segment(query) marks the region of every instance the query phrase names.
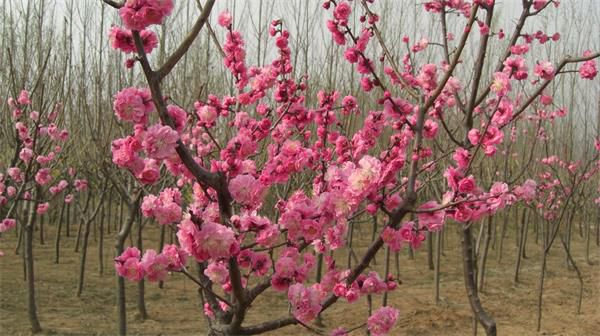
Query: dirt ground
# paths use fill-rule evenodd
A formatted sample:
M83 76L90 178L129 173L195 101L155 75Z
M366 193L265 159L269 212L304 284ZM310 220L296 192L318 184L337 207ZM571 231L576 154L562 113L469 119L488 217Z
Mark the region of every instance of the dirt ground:
M509 234L505 241L502 262L497 262L498 246L490 251L485 288L481 296L483 305L496 320L499 335L600 335L600 250L592 241L592 267L585 262L583 239L574 233L573 255L584 276L584 294L581 314L575 314L579 287L575 272L566 268L564 253L558 243L550 252L545 286L542 327L541 333L536 331L537 288L540 266L540 246L535 244L532 230L527 248L527 258L522 262L521 282L516 285L512 283L515 255L515 238ZM39 319L46 335L116 335L116 280L112 265L114 233L106 235L104 257L105 271L101 277L98 272L98 245L91 234L83 295L76 298L80 253L74 253L75 240L73 232L70 238L62 237L60 264L54 264L54 232L51 226L46 229L46 244L41 246L38 236L34 244L36 289ZM415 260L410 260L405 250L400 257L402 285L390 295L390 303L400 309L400 318L391 335L473 335L471 314L462 279L462 266L456 228L449 225L447 232L441 266L441 302L436 306L433 300L433 272L427 268L425 245L415 253ZM155 283L146 283L146 304L150 318L143 321L139 319L136 306L136 283L127 283L128 333L138 335L204 335L205 321L199 305L199 298L194 284L179 274L172 274L161 290ZM0 258L0 335L30 335L26 306L26 287L24 282L22 257L14 254L16 239L14 232L10 232L0 239L0 248L6 255ZM364 300L353 304L337 304L323 315L327 331L336 326L354 327L366 321L367 313ZM286 316L288 308L285 296L270 290L254 304L245 324ZM309 335L308 330L293 325L268 335ZM145 248L156 248L157 227L150 227L145 230ZM365 227L358 235L365 238L361 240L359 250L368 244L370 234ZM378 306L382 297L374 297L374 303ZM375 269L382 269L380 256ZM352 335L364 335L364 329ZM340 255L340 263L347 257Z

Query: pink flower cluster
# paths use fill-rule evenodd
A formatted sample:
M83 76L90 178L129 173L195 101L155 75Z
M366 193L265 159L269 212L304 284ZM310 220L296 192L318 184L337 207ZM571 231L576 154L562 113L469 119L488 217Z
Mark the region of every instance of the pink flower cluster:
M179 230L177 236L183 250L200 262L212 259L226 258L235 255L239 252L239 242L237 241L235 232L230 228L209 220L201 221L198 218L193 220L189 214L186 214L178 226ZM199 221L198 225L195 221Z
M223 49L225 56L223 60L224 65L227 67L234 76L236 80L236 84L239 90L241 90L249 83L248 70L245 63L246 53L244 47L244 41L239 31L230 30L227 34Z
M412 249L418 249L422 243L425 239L425 235L423 231L418 229L414 221L410 221L403 224L400 229L394 229L388 226L382 232L381 236L384 243L388 245L392 251L396 252L400 250L402 246L405 242L409 244Z
M310 287L306 287L299 283L297 283L290 286L288 290L288 299L290 303L293 316L300 321L304 323L308 323L315 319L321 309L321 305L320 303L322 295L316 284Z
M596 76L598 72L595 58L591 60L589 60L582 63L578 70L581 78L586 79L593 80ZM588 51L584 52L583 56L589 56L591 55L591 51L587 50Z
M367 323L368 330L370 331L372 336L383 336L388 335L392 328L396 322L400 312L396 309L389 307L382 307L376 311L368 318Z
M157 254L155 250L150 249L145 251L144 256L140 258L141 254L138 248L134 247L129 247L119 256L115 258L115 268L118 275L132 281L139 281L145 278L151 282L164 281L169 271L179 271L185 266L186 260L185 254L175 245L165 245L161 253Z
M281 251L281 254L275 264L275 272L272 276L271 280L271 284L276 291L285 291L292 283L303 283L307 278L311 269L315 266L315 258L313 254L307 253L301 255L297 249L293 247L287 247Z
M127 0L119 10L119 14L124 24L128 29L141 31L150 25L157 24L161 24L163 20L166 16L170 15L173 9L173 0Z
M120 50L125 53L138 52L134 40L133 35L131 31L114 25L110 30L109 34L109 38L112 48L116 50ZM144 29L139 32L142 41L144 52L147 54L151 53L158 45L158 37L152 30Z
M0 223L0 233L6 232L7 231L15 227L16 225L16 220L11 218L4 218Z
M166 188L160 192L159 196L157 197L153 195L148 195L144 197L141 207L142 214L146 217L154 217L160 225L164 225L179 222L182 217L182 210L180 206L181 202L181 194L178 189L170 188Z
M146 124L148 120L148 115L155 110L155 109L149 89L141 89L133 87L126 88L118 92L114 97L113 107L115 114L120 120L133 122L136 124Z
M496 153L497 147L495 146L503 142L504 134L498 127L489 125L491 126L483 127L485 133L482 137L480 129L471 129L468 133L468 139L472 145L481 145L482 149L483 149L485 154L489 156L493 156Z

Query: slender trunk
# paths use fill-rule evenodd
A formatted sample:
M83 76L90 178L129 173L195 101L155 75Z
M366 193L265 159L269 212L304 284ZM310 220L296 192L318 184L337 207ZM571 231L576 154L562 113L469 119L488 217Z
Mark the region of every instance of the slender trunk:
M546 260L547 254L544 252L545 248L545 243L542 249L542 257L540 274L539 279L538 291L537 314L537 329L538 333L541 329L542 311L542 309L543 289L546 265Z
M585 254L586 258L586 261L588 265L593 265L593 264L590 259L590 246L591 226L591 222L589 219L589 215L586 215L584 218L586 246L586 250Z
M102 218L100 220L99 234L98 251L98 260L99 258L98 269L99 275L103 275L104 270L104 266L103 261L104 261L103 256L103 252L104 230L104 220L103 215L105 214L101 214Z
M107 193L103 192L99 199L97 204L87 219L82 212L81 218L85 223L85 229L83 238L83 242L80 267L79 282L78 286L77 297L80 297L83 289L84 280L85 272L85 266L88 247L89 238L90 230L91 223L95 220L103 203L105 194ZM104 190L107 188L105 183ZM88 203L86 206L86 211L87 209Z
M320 283L322 279L323 259L323 255L321 252L317 257L317 259L316 280L315 278L316 283ZM315 320L315 324L319 327L325 327L325 326L323 322L322 316L319 312Z
M519 282L519 273L521 261L524 252L525 242L527 230L527 222L526 218L527 212L527 208L523 208L520 234L521 238L519 242L518 248L517 257L514 274L513 281L515 284Z
M85 225L83 217L81 215L80 219L77 232L76 241L75 245L74 252L79 252L79 249L84 223Z
M504 216L500 234L499 246L498 253L498 262L500 263L502 259L504 238L506 233L506 228L508 224L508 211L504 212Z
M434 233L436 245L435 263L434 278L435 287L434 296L435 305L439 304L440 282L440 263L441 247L441 243L442 239L441 238L442 230Z
M60 253L60 238L64 216L64 212L66 207L66 203L63 202L61 208L57 230L55 242L55 263L57 264L59 263Z
M121 204L128 203L129 209L128 217L126 222L124 225L120 225L121 229L117 235L115 245L115 256L119 256L123 253L125 240L130 233L132 226L138 212L139 203L141 198L141 192L136 200L132 203L123 200ZM117 301L118 333L121 336L126 335L126 322L125 281L123 277L116 275L117 283Z
M573 208L570 213L568 218L567 227L567 231L565 235L565 240L567 252L568 251L570 251L571 241L572 229L572 225L574 218L575 214L575 210ZM570 269L572 265L570 262L570 256L568 252L567 253L565 257L565 262L566 266Z
M137 305L139 317L142 321L147 319L148 315L147 310L145 304L145 283L143 279L138 282L138 288ZM137 246L141 252L143 250L142 225L142 217L138 215L138 221L137 242Z
M483 254L482 254L480 266L478 274L479 278L478 280L479 286L479 291L483 292L484 288L485 278L485 273L486 265L489 249L491 238L491 227L493 219L491 215L487 220L487 222L485 225L485 238Z
M478 294L475 275L473 252L472 232L471 225L468 225L463 228L462 237L462 242L463 272L466 290L474 316L481 324L484 328L488 336L492 335L496 336L496 322L486 313L481 304Z
M165 235L165 226L161 224L160 229L159 248L159 252L162 251L163 247L164 247ZM160 280L158 285L160 289L162 289L164 285L164 282Z
M45 216L41 215L39 219L39 225L40 245L45 245L44 236L44 232Z
M36 219L36 207L34 202L31 202L29 206L29 211L27 224L25 226L25 253L27 281L28 307L28 314L31 327L32 333L36 333L41 332L42 328L38 319L35 295L34 257L33 256L33 226Z
M526 247L527 245L528 233L529 229L528 229L531 218L531 211L526 211L527 215L525 221L525 225L523 241L522 256L523 259L527 259Z
M433 253L433 235L431 232L427 232L427 238L426 236L427 242L427 254L428 266L430 270L434 270L434 263L433 258L434 260Z
M71 208L71 204L69 204L67 205L66 214L66 228L65 226L66 232L66 237L70 237L70 230Z
M386 245L385 250L385 262L384 275L384 279L387 281L389 273L390 263L390 256L391 258L390 251L390 247ZM382 306L387 306L388 300L388 292L386 291L383 293Z
M561 241L566 253L569 260L569 261L575 270L577 275L580 287L579 290L577 304L577 314L578 316L581 312L581 308L583 293L583 285L584 287L583 279L582 275L574 260L571 255L569 248L567 244L564 240L561 239Z
M79 278L77 292L77 297L80 297L82 293L84 281L86 259L88 247L88 243L90 231L91 220L85 220L84 226L85 226L83 237L81 256L80 265ZM82 215L82 221L84 221Z

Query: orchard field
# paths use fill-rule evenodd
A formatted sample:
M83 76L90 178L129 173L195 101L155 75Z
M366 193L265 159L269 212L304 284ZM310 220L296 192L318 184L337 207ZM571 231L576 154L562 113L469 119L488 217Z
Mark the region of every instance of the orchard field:
M600 324L600 78L600 9L595 0L431 0L192 0L0 0L0 335L392 335L596 335Z

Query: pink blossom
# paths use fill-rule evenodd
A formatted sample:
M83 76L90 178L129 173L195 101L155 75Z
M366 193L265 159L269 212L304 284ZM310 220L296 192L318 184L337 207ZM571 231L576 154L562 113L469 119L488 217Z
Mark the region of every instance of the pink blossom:
M171 14L173 7L173 0L127 0L124 5L124 6L119 9L119 14L126 27L132 30L142 30L148 26L154 24L161 24L164 17Z
M161 254L157 254L155 250L149 248L144 254L140 262L140 264L144 271L146 279L151 282L163 281L165 279L168 272L169 259L165 255Z
M33 151L29 148L22 148L19 154L19 157L23 162L28 163L30 162L33 156Z
M0 222L0 233L6 232L7 231L15 227L16 225L16 219L6 218Z
M181 220L182 212L180 205L181 197L179 190L172 188L167 188L160 192L159 197L152 195L148 195L144 197L141 207L142 213L145 217L155 217L159 224L164 225L173 223Z
M418 212L417 216L420 228L425 228L430 231L437 231L441 230L444 222L445 214L445 210L435 210L437 211L422 212ZM434 209L441 207L436 201L430 201L421 205L418 209L422 211Z
M399 231L401 236L404 241L408 242L412 249L418 249L422 243L425 239L425 235L420 231L415 231L415 222L410 221L403 224Z
M146 184L153 184L157 182L160 178L160 173L159 166L157 161L153 159L144 159L144 167L142 171L138 174L136 176L141 183Z
M169 116L170 116L174 123L175 129L178 132L182 132L185 127L185 126L187 119L187 112L183 109L180 107L176 105L168 105L167 108L167 112Z
M514 195L523 200L528 201L535 199L536 193L537 184L534 180L528 179L521 186L517 186L514 190Z
M507 92L511 90L511 86L509 77L506 73L502 72L497 72L495 73L494 74L494 79L490 87L491 91L495 92L499 97L504 96L508 93Z
M177 132L170 127L159 124L155 124L148 129L142 142L142 145L149 157L159 160L167 159L175 154L175 150L179 136Z
M37 122L39 119L39 112L35 111L31 111L33 112L30 112L30 119Z
M29 96L29 92L25 90L22 90L19 95L18 99L17 100L20 105L30 105L31 103L30 97Z
M229 280L229 271L226 265L222 262L211 262L204 271L204 275L206 275L212 282L223 285Z
M389 307L382 307L376 311L369 317L367 322L367 326L369 330L373 336L383 336L388 335L394 325L395 324L399 314L399 310Z
M528 52L529 50L529 44L522 44L520 45L515 45L511 47L511 53L517 55L522 55Z
M203 222L200 228L194 223L187 214L178 226L179 230L177 234L178 239L183 250L189 254L195 257L197 261L204 261L210 258L226 258L236 254L239 250L239 243L236 239L235 234L231 229L220 224L209 221Z
M534 68L534 73L539 77L546 80L551 80L554 76L554 69L553 64L547 61L541 61L536 64Z
M436 135L438 130L438 124L434 121L430 119L427 119L424 124L423 130L423 134L424 138L431 139L435 138Z
M47 202L43 203L41 203L37 205L37 209L36 210L37 214L42 215L46 213L48 211L49 207L49 203Z
M258 180L251 175L247 174L243 174L235 177L229 181L229 186L228 188L234 200L240 204L253 207L262 201L263 189L261 185Z
M511 203L511 197L513 196L508 193L508 184L501 182L495 182L490 189L490 193L491 197L486 200L486 202L493 213L499 209L503 209L506 205Z
M113 109L116 115L120 120L131 121L137 124L146 124L148 116L154 110L154 106L149 89L140 89L133 87L129 87L120 91L114 96Z
M64 201L67 204L73 203L72 202L74 198L75 197L71 194L69 194L65 196Z
M208 105L200 105L197 101L195 104L196 109L196 113L198 117L200 122L201 122L208 127L210 127L215 124L214 123L217 117L217 112L216 108Z
M290 303L293 316L300 321L304 323L308 323L315 319L321 309L319 290L314 286L310 287L305 287L301 284L297 283L289 287L288 294L288 299Z
M17 191L16 188L12 186L8 186L6 189L7 195L9 198L14 196L14 194L15 196Z
M42 168L36 173L35 178L36 183L40 185L45 185L51 181L52 177L50 174L50 169L48 168Z
M81 192L82 191L86 190L88 187L88 181L84 179L76 179L73 184L76 190Z
M542 94L540 97L540 103L543 105L548 105L552 104L553 100L552 96L544 95Z
M231 26L232 22L232 16L229 11L225 10L226 11L221 12L218 17L218 24L223 27L225 28L229 28Z
M112 155L112 161L119 166L128 168L133 171L137 173L141 172L144 167L144 163L142 159L138 156L138 152L142 149L140 142L136 138L132 136L127 136L129 137L114 140L111 145Z
M23 175L21 171L18 167L12 167L7 169L7 173L15 182L20 183L22 180L22 175Z
M403 241L399 230L395 230L392 228L388 226L386 226L382 232L381 237L384 243L388 245L390 247L391 251L396 252L400 251L402 244Z
M351 172L348 178L348 190L353 196L358 197L361 195L369 193L373 189L377 187L377 183L381 172L381 162L377 159L368 155L364 155L359 162L359 166Z
M470 159L470 155L469 151L461 147L458 147L453 155L453 158L457 164L459 168L463 169L467 169Z
M533 8L536 10L540 10L545 6L548 1L549 0L533 0Z
M346 1L342 1L337 4L337 5L333 13L335 19L342 22L344 24L347 22L348 18L351 13L351 8L348 2Z
M470 193L476 190L476 183L474 178L473 175L469 175L469 176L462 179L458 182L458 191L462 193Z
M116 271L119 276L124 277L131 281L140 281L144 276L144 269L140 262L140 258L141 252L135 247L128 247L121 255L115 258L115 267Z
M109 33L109 39L111 43L111 46L113 49L120 50L125 53L137 52L136 46L131 31L117 26L113 26ZM153 31L146 29L140 31L140 36L142 41L144 52L147 54L151 53L153 49L155 49L158 44L158 39L157 35Z
M427 39L423 38L422 37L411 49L411 51L416 53L417 52L421 51L427 48L429 43Z
M167 258L168 262L167 270L171 271L179 271L186 266L186 255L180 248L173 244L168 244L163 247L162 254Z
M579 69L580 78L585 79L593 80L596 76L598 72L597 70L596 61L594 59L583 62ZM591 52L587 51L584 54L584 56L587 56L591 54Z

